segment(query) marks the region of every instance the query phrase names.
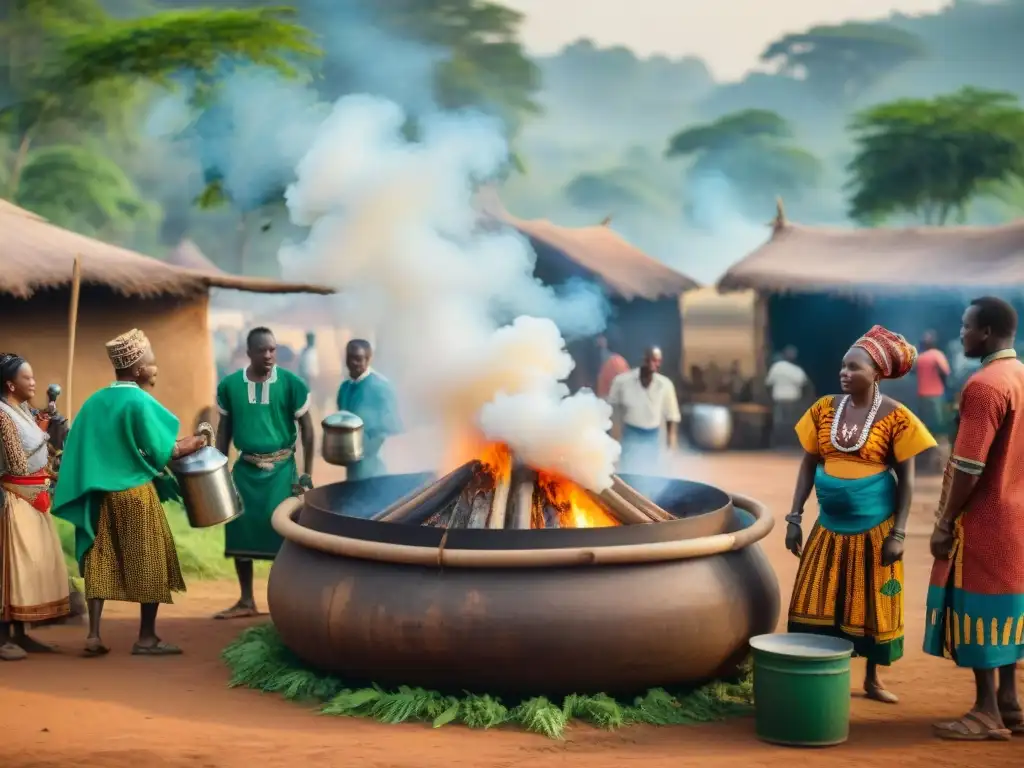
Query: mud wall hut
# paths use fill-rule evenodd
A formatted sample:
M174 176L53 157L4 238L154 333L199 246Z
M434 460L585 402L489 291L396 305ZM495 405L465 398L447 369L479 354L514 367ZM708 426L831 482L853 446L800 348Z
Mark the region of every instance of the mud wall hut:
M694 280L678 272L627 242L610 228L608 220L601 225L576 228L563 227L546 220L524 220L511 215L491 192L480 197L480 208L489 220L514 228L528 238L537 256L534 274L542 282L551 286L563 285L574 278L596 283L603 288L612 309L609 325L619 340L620 351L633 366L640 364L646 346L657 345L663 350L663 372L681 388L683 376L682 294L700 286ZM594 385L599 367L599 359L592 339L584 339L568 344L577 365L569 382L572 388Z
M791 344L799 350L800 360L819 393L836 390L839 361L852 342L874 323L884 324L916 343L926 330L936 330L943 347L956 344L964 305L977 295L1000 295L1024 311L1024 220L993 227L963 226L944 227L849 229L805 226L787 221L780 206L769 241L729 269L717 284L721 291L754 290L758 294L755 331L761 340L760 370L764 370L772 352ZM912 380L889 384L889 391L896 397L913 397Z
M66 389L69 334L69 310L73 265L76 255L80 257L81 281L72 393L74 413L91 393L111 382L112 374L104 349L104 342L135 326L145 331L154 346L160 370L155 395L181 419L183 432L191 429L197 416L213 404L215 372L208 317L209 294L211 287L258 293L331 293L328 288L185 269L59 228L34 214L0 200L0 326L3 330L2 351L15 352L30 360L39 384L39 398L44 400L46 387L54 382ZM63 399L59 406L67 412L69 403Z

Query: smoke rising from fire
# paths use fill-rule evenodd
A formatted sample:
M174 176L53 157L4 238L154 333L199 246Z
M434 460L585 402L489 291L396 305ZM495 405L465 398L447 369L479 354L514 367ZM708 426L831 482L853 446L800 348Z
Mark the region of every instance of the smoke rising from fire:
M439 428L438 460L473 430L503 443L533 466L558 472L596 492L608 487L620 446L607 435L611 414L607 405L586 391L570 398L563 382L574 366L563 337L590 335L604 329L606 310L604 296L597 288L580 282L556 291L533 278L535 254L518 233L482 228L474 202L475 185L499 174L508 158L508 148L499 123L477 115L438 115L422 120L420 140L411 144L402 135L406 114L393 102L368 96L349 96L338 101L296 169L296 180L285 195L293 223L310 227L306 241L281 248L282 271L293 278L313 280L339 287L338 320L355 331L372 335L377 343L375 364L394 382L411 421L432 422Z

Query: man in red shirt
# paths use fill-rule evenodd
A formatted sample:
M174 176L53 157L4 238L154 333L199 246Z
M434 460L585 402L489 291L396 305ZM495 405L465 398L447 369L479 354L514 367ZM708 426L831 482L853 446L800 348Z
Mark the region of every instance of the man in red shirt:
M613 380L619 375L631 370L629 364L623 356L613 351L607 336L602 335L597 337L596 342L600 356L600 367L596 384L596 393L598 397L607 400Z
M924 334L920 347L921 351L916 362L918 405L918 415L932 434L937 438L947 437L947 426L948 421L947 414L946 382L950 374L950 365L945 355L938 347L935 332L929 331Z

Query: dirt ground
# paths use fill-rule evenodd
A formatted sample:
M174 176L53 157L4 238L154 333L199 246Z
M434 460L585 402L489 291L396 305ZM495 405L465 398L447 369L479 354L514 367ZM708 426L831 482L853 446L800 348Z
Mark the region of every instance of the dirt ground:
M633 727L610 733L574 724L563 743L516 731L475 732L459 727L432 728L416 724L389 726L363 720L319 717L302 707L246 690L231 690L218 654L245 625L212 621L209 617L236 596L231 583L194 584L177 604L161 611L161 633L187 650L180 658L132 658L128 653L137 624L133 606L110 605L105 636L114 649L106 658L84 659L77 655L85 629L79 626L40 629L39 638L60 645L61 654L0 665L0 755L5 768L57 766L238 768L307 765L385 768L541 768L575 766L603 768L707 766L755 768L782 767L808 757L757 742L750 718L703 726L661 728ZM903 699L898 706L879 705L855 695L850 741L812 758L841 768L883 763L908 768L995 768L1024 765L1024 738L1009 743L947 744L931 738L929 723L961 714L971 703L973 688L970 674L921 653L924 598L930 564L926 542L938 493L937 481L921 480L907 541L907 657L892 668L886 681ZM787 510L797 463L793 457L733 453L715 457L686 456L680 460L680 473L760 498L771 506L778 521ZM778 573L786 602L797 562L783 549L783 525L778 525L764 545ZM854 661L855 687L862 667Z

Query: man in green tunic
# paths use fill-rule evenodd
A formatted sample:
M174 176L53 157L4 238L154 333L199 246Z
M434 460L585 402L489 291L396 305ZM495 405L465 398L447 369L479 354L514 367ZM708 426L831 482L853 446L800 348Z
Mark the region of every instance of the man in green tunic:
M355 339L348 343L346 350L346 363L350 378L342 383L337 396L337 409L354 413L360 417L364 424L364 457L360 462L347 466L347 480L357 480L385 474L386 468L379 454L387 437L400 433L402 429L394 391L389 381L371 368L372 348L367 340Z
M277 343L271 330L260 326L249 332L246 345L249 365L223 378L217 389L217 406L221 416L216 445L226 456L233 441L240 455L233 468L233 478L242 500L244 514L227 524L225 556L234 559L241 595L236 605L216 615L222 619L258 616L253 590L253 560L274 560L282 541L271 525L271 514L281 502L301 488L310 488L314 454L309 389L300 377L276 364ZM297 426L301 432L304 473L298 478L295 457Z
M162 473L169 460L198 451L206 442L200 435L178 439L179 420L146 391L154 386L157 370L152 349L143 332L134 329L105 345L115 371L116 382L88 397L67 435L52 513L75 526L76 559L84 578L89 610L89 629L85 650L87 655L98 656L109 652L100 635L101 614L106 600L140 603L141 621L138 639L132 650L133 655L162 656L180 654L180 649L158 638L155 625L159 603L172 603L171 592L185 590L173 538L160 500L177 496L176 482Z

